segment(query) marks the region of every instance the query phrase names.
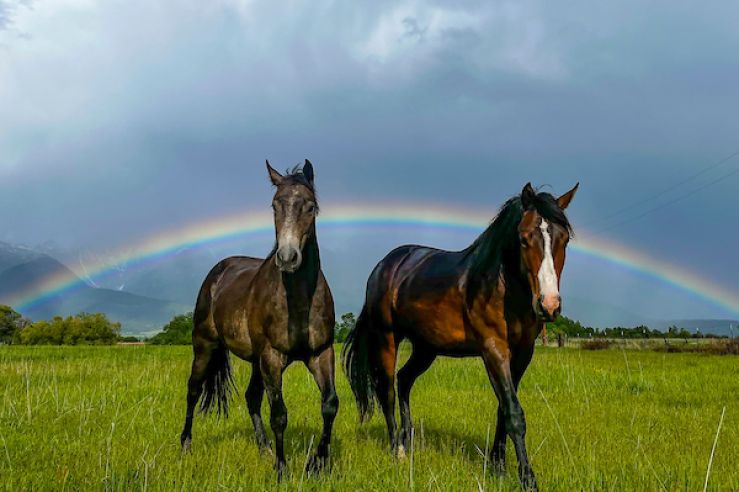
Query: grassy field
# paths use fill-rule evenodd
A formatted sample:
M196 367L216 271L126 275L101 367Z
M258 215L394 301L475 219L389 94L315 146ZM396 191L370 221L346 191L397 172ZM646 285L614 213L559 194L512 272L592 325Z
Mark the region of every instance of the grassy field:
M236 395L230 420L198 416L195 422L192 455L180 455L178 438L183 419L185 386L190 360L189 347L139 347L0 347L0 487L6 490L150 489L157 490L481 490L517 490L515 456L509 442L507 477L499 478L484 472L485 461L476 448L485 449L487 436L493 430L496 404L479 359L440 359L418 382L411 396L417 431L413 461L398 463L388 453L383 419L376 415L370 423L358 427L356 410L343 374L338 375L341 406L335 427L332 470L317 478L303 477L302 470L308 448L320 432L319 395L306 369L296 363L286 372L285 395L289 413L286 445L291 476L277 486L270 457L258 454L242 396ZM532 462L543 490L701 490L723 406L726 411L713 462L709 490L739 490L739 358L615 350L592 352L569 349L539 348L519 392L528 420L527 442ZM249 365L235 360L236 378L242 395L248 380Z

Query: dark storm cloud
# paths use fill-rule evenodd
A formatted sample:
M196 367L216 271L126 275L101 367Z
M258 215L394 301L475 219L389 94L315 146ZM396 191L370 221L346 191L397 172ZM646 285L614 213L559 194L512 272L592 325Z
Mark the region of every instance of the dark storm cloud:
M264 157L283 168L311 157L325 208L337 200L432 200L470 205L491 211L528 181L550 185L561 193L577 181L584 183L572 212L574 224L591 223L593 231L610 225L601 218L677 181L738 148L739 64L735 51L739 35L733 23L739 13L736 4L641 2L598 3L438 2L305 2L284 10L272 3L188 2L163 6L152 2L76 5L74 1L39 5L33 10L0 4L0 27L15 12L14 27L28 33L31 39L0 38L0 205L5 213L0 239L33 243L52 239L71 247L108 247L169 227L240 208L266 207L270 190L262 168ZM707 192L605 234L714 276L732 287L738 284L717 258L729 258L728 246L739 241L739 231L725 226L727 214L738 206L736 179L723 181Z

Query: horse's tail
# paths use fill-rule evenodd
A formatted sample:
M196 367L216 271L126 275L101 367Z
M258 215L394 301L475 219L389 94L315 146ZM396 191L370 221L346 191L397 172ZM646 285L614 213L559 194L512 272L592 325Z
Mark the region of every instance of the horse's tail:
M217 346L211 350L204 375L203 386L203 394L199 409L203 413L209 413L215 408L217 414L228 418L228 409L230 396L235 386L232 375L228 349L221 338ZM197 353L197 340L203 330L210 331L212 327L212 288L226 267L228 259L218 263L208 274L199 292L194 315L193 344ZM209 341L204 344L209 345L213 342Z
M209 413L215 408L217 414L228 418L228 409L230 396L234 388L234 384L229 357L228 348L221 342L218 347L212 350L205 374L205 379L203 383L203 396L200 406L200 411L204 413Z
M372 347L372 334L369 327L367 308L365 304L353 329L348 335L341 354L342 364L357 404L361 423L372 417L377 396L376 389L376 373L378 369L372 361L370 351Z

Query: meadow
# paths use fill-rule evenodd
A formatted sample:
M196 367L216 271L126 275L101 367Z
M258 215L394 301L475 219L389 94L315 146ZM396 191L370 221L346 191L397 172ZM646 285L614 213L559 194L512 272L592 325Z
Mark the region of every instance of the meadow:
M293 364L286 373L284 392L289 413L286 443L290 473L278 486L272 467L272 457L258 453L242 396L251 366L233 360L240 394L235 395L229 420L196 416L192 454L181 455L178 438L183 419L185 388L191 357L190 347L30 347L0 346L0 488L9 490L518 490L515 455L509 442L507 475L499 479L486 469L485 450L495 426L496 403L479 359L440 359L415 385L411 402L417 430L411 459L398 463L388 452L384 421L378 414L364 426L358 426L356 409L343 373L337 375L341 406L335 427L331 469L316 479L302 473L308 451L320 433L319 394L303 365ZM726 409L711 468L708 490L739 490L739 361L737 357L611 349L593 352L569 348L539 348L519 392L528 422L527 444L542 490L702 490L722 410ZM262 412L268 415L266 400Z

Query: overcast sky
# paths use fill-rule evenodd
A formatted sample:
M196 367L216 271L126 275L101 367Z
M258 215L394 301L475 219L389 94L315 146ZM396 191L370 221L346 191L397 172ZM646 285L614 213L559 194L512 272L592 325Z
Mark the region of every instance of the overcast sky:
M569 214L580 233L608 237L703 274L739 293L737 262L739 194L739 157L708 168L739 149L739 6L738 2L546 1L325 2L148 1L0 1L0 240L33 245L50 241L64 249L109 249L160 230L242 209L267 208L271 191L262 168L265 157L282 169L310 157L315 165L322 206L354 200L430 201L477 207L493 214L501 202L528 181L564 192L579 180L582 188ZM632 209L608 219L615 211L636 204Z

